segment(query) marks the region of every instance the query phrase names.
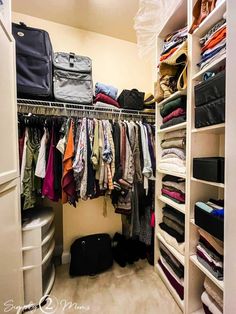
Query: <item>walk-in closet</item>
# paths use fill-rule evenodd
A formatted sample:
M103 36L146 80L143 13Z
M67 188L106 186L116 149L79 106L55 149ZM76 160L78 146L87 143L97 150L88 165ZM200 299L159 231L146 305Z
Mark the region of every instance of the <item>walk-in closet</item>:
M236 5L233 0L104 0L82 1L62 0L54 1L0 0L0 121L0 254L0 313L53 313L152 314L157 313L170 314L236 314L236 255L234 245L236 214L234 208L236 161L234 138L236 131L235 89L234 78L236 71L235 55Z

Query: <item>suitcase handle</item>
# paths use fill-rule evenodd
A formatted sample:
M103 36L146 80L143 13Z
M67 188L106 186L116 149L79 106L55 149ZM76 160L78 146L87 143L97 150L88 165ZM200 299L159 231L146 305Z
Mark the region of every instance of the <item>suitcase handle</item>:
M69 63L70 67L74 67L74 64L75 54L71 52L69 54Z

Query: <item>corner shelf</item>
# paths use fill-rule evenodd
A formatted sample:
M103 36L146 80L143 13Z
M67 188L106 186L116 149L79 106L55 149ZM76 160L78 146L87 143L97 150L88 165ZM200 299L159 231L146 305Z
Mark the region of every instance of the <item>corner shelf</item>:
M182 91L178 91L172 94L172 95L158 103L157 102L157 107L160 107L172 100L173 100L179 97L179 96L186 95L186 90Z
M157 263L155 266L161 278L170 292L173 297L178 305L181 309L183 312L184 308L184 300L181 300L179 296L166 277L163 271L159 265Z
M158 240L171 252L180 263L184 266L185 264L185 256L183 255L179 252L173 247L165 241L165 240L160 233L157 232L156 237L157 235Z
M223 291L224 291L224 281L221 281L216 278L201 264L198 260L196 255L192 255L191 257L190 255L190 259L202 272L215 284Z
M221 188L224 188L224 183L221 183L208 181L197 179L193 177L191 177L191 179L192 181L201 183L209 185L214 186Z
M158 134L166 133L178 130L185 129L187 126L187 122L184 122L182 123L168 127L167 128L159 129L157 131Z
M174 208L180 212L184 214L185 214L185 204L179 204L168 198L162 195L161 195L157 198L161 201Z
M203 21L199 26L193 33L194 36L202 37L211 27L221 19L223 18L223 15L226 11L226 0L224 0L221 4L214 9Z
M216 70L220 67L224 65L225 65L226 59L226 54L224 54L216 60L211 63L207 66L202 69L198 72L192 77L192 80L200 81L202 77L203 74L208 71L212 71Z
M220 123L222 124L217 124L205 127L200 128L196 128L192 129L192 133L198 133L215 134L224 134L225 132L225 123Z

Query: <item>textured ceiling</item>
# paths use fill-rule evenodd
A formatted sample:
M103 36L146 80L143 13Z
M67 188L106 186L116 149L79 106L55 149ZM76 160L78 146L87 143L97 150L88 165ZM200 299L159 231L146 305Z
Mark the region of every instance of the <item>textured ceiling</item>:
M133 19L138 9L139 0L43 0L12 0L12 7L13 11L64 24L82 29L99 33L121 39L133 42L136 42L135 32L133 28Z

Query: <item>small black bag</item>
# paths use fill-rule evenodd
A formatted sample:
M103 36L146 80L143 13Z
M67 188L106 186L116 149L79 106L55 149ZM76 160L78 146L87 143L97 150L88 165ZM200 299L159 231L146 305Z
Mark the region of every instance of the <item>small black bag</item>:
M123 90L119 96L117 100L121 107L121 108L125 109L136 110L143 110L144 106L144 95L146 95L142 92L140 92L136 89L131 89L133 90Z
M107 234L94 234L76 239L71 246L70 252L71 256L70 271L69 269L70 276L94 275L104 271L111 267L113 264L113 259L111 243L111 237Z

